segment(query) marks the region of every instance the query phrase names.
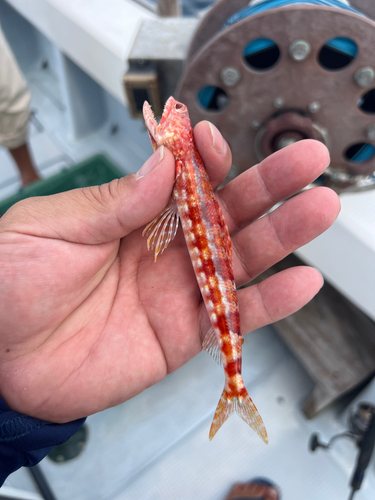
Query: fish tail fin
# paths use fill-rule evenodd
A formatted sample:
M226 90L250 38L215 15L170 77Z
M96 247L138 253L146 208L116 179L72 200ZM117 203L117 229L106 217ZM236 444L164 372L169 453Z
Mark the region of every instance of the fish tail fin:
M224 388L223 392L215 412L214 418L210 428L209 439L212 440L212 439L223 424L233 412L236 412L258 435L267 445L268 442L267 432L261 417L257 409L245 388L241 388L241 393L237 395L228 394L227 390Z

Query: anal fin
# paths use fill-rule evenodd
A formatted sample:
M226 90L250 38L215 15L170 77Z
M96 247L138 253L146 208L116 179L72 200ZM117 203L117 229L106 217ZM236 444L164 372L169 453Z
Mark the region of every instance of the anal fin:
M216 362L220 365L222 364L221 352L219 344L213 327L211 327L207 333L204 339L202 346L203 349L213 357Z
M167 248L169 244L174 238L177 232L179 221L178 211L176 205L172 199L170 201L166 208L152 221L146 226L142 234L143 236L147 236L147 246L149 251L155 249L155 262L158 256Z

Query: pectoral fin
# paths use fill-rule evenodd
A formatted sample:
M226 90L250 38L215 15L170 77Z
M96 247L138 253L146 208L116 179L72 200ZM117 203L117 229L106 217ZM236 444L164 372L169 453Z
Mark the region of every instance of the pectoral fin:
M171 200L167 207L152 221L146 226L142 234L148 237L147 242L148 251L155 249L155 262L158 256L167 248L169 244L174 238L177 232L179 221L178 211L175 203Z

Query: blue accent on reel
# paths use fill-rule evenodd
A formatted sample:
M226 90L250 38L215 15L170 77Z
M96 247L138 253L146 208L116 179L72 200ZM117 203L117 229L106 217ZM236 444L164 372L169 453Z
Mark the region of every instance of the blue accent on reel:
M345 37L339 37L330 40L326 42L326 46L347 55L353 58L355 58L358 52L358 48L355 42L349 38Z
M354 163L363 163L370 160L374 157L375 153L375 148L372 144L366 143L361 147L361 148L349 161L353 162Z
M204 109L208 109L211 101L215 92L216 88L215 86L206 86L199 90L198 95L197 93L197 98L199 102Z
M327 6L339 8L353 12L361 15L365 15L356 9L345 4L338 0L265 0L263 3L246 7L229 18L223 26L225 28L234 24L248 17L261 12L275 8L286 6L299 4L306 5L310 5Z
M259 38L249 43L245 48L243 53L244 57L249 56L253 54L276 46L275 42L269 39L263 38Z
M196 97L199 103L204 109L216 112L220 112L227 106L229 101L228 96L224 90L219 87L215 86L204 86L197 92Z

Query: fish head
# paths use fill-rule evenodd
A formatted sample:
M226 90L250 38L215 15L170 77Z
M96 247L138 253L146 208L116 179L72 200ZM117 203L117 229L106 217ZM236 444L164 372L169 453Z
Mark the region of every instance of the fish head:
M160 146L163 145L170 149L176 159L182 156L187 149L187 147L193 139L193 133L187 106L177 101L172 96L166 102L160 122L158 125L148 101L144 102L143 111L145 122L152 144L154 151Z

